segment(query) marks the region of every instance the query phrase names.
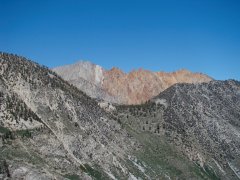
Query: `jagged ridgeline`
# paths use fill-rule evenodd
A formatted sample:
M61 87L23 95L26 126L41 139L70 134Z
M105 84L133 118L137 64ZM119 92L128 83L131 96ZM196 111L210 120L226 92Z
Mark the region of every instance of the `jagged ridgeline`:
M141 105L129 106L108 104L110 108L106 111L96 101L62 79L48 68L19 56L0 52L0 164L0 179L99 179L227 179L238 179L240 175L239 153L240 149L240 83L232 80L226 81L213 81L209 83L195 84L178 84L169 88L156 97Z

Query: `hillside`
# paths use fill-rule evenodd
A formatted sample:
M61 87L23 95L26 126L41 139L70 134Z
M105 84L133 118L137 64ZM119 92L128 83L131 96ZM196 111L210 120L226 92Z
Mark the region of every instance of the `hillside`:
M44 67L20 57L13 55L1 53L0 58L1 96L3 100L1 103L1 136L4 137L0 147L1 151L0 160L8 164L8 169L3 171L16 179L23 177L30 179L37 177L36 179L56 178L59 179L70 176L80 176L85 179L96 176L109 177L108 173L111 173L111 169L117 168L120 160L133 149L135 142L127 136L127 132L115 121L109 118L107 114L98 106L97 102L87 96L76 88L61 79L53 72ZM126 170L124 176L128 176L128 171ZM122 169L127 168L123 164ZM13 134L11 137L7 134Z
M239 81L230 80L226 81L212 81L209 83L195 84L177 84L169 88L144 105L126 106L117 106L122 122L143 136L143 134L148 133L157 135L161 139L165 137L170 144L174 144L176 148L185 154L190 159L198 164L206 170L204 171L212 170L218 174L223 179L236 179L240 178L240 111L240 85ZM174 160L169 160L175 162Z

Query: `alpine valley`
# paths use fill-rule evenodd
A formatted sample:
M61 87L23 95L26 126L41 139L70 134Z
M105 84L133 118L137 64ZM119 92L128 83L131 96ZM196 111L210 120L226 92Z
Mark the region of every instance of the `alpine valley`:
M153 72L141 69L126 73L117 68L107 70L97 65L82 61L75 64L51 69L20 56L6 53L0 53L0 179L49 180L69 180L113 179L126 180L189 179L215 179L234 180L240 179L240 82L233 80L217 81L206 75L199 73L193 73L187 70L180 70L172 73L158 72Z

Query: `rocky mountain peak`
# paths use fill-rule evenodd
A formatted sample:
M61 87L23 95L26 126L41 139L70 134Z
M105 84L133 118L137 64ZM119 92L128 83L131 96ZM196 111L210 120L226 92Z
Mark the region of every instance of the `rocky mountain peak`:
M111 68L108 72L107 70L106 73L109 74L114 77L115 76L121 76L125 74L123 71L116 67Z
M195 83L208 82L212 80L209 76L199 73L193 73L188 70L184 69L174 72L170 73L162 72L153 72L141 68L137 70L134 70L129 73L125 73L118 68L114 67L109 70L105 70L101 67L97 65L93 65L88 62L86 63L82 62L75 65L65 66L58 68L52 69L57 73L63 78L78 87L82 90L77 83L76 79L80 79L82 78L91 83L97 86L111 96L119 99L118 103L127 104L139 104L146 101L155 96L172 85L176 83ZM93 93L90 96L95 97ZM108 99L101 98L108 101ZM90 89L86 93L92 90Z

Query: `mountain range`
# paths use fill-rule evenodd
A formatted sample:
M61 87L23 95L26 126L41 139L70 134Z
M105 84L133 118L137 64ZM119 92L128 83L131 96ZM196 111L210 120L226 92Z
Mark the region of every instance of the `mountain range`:
M240 179L240 82L234 80L216 81L206 75L193 73L183 70L173 73L155 73L144 70L133 71L127 74L115 68L109 71L88 62L80 62L76 64L58 68L52 70L20 56L6 53L0 53L0 170L0 179L24 179L28 180L57 179L68 179L72 180L81 179L128 179L132 180L141 179L222 179L231 180Z
M119 69L114 67L110 70L106 70L100 66L92 63L88 61L80 61L74 64L53 68L53 70L58 74L65 80L77 87L88 95L94 98L101 99L109 102L113 102L123 104L139 104L143 103L157 95L169 87L177 83L195 83L208 82L214 79L208 76L201 73L193 73L189 71L184 69L174 72L170 73L162 72L152 72L144 69L134 70L129 73L125 73Z

